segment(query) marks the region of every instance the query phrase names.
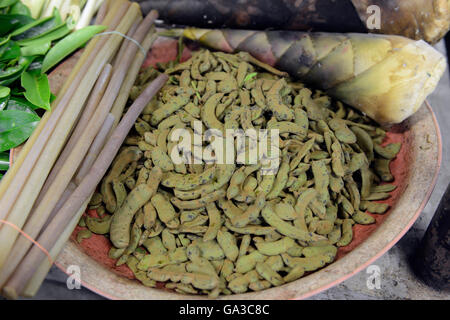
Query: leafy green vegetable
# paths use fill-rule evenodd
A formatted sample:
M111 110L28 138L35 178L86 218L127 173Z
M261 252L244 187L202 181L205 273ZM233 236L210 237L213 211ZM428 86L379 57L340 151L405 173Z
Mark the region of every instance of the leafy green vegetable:
M21 77L21 81L22 87L26 90L24 94L25 98L30 102L35 105L46 110L50 110L50 88L48 79L46 74L39 74L35 72L24 72Z
M3 35L9 34L8 33L35 21L34 19L28 16L24 15L8 15L0 14L0 36L5 36Z
M15 59L19 57L20 57L20 47L13 41L8 41L8 42L1 46L0 47L0 62L3 62Z
M0 98L5 98L10 95L11 90L10 89L10 88L2 86L0 86Z
M29 8L20 1L18 1L13 5L11 6L9 12L8 10L8 14L15 14L22 15L31 16L31 13Z
M8 97L0 98L0 111L6 108L7 105L9 100L10 96L6 96Z
M45 58L43 62L42 68L42 72L46 72L65 58L72 53L82 46L88 41L95 35L105 30L107 28L104 26L88 26L72 33L57 43L48 53Z
M51 92L46 72L72 53L87 43L93 36L107 28L102 26L94 26L81 29L71 34L78 22L78 17L72 14L72 6L80 9L85 5L86 0L60 0L56 1L36 0L0 0L0 179L8 166L2 166L1 152L15 147L27 140L40 120L35 110L40 109L51 110L51 104L56 98ZM60 14L57 8L61 8L63 14ZM55 2L57 6L50 5ZM64 2L64 6L60 5Z
M0 154L0 171L7 171L9 168L9 153L7 152L3 152L1 153Z
M43 43L56 40L64 37L71 32L71 29L66 26L68 25L65 24L55 29L48 33L37 38L33 39L22 40L17 42L20 46L26 46L39 45Z
M7 67L5 69L1 68L0 69L0 85L6 86L9 85L19 78L23 71L25 71L30 65L33 61L35 57L20 57L15 65L10 67L5 66Z
M14 31L11 35L12 39L17 41L27 39L34 39L38 37L48 33L61 26L64 23L56 9L54 16L49 17L34 21L34 22L24 26Z
M7 64L3 64L1 69L0 70L0 80L6 79L10 77L15 75L23 69L24 68L29 66L28 62L29 62L27 58L20 57L19 59L15 59L11 62Z
M35 105L34 105L25 99L18 97L11 97L7 102L6 106L6 110L17 110L26 112L36 114L34 110L39 108Z
M17 0L0 0L0 8L5 8L13 5L19 1Z
M27 140L30 136L35 128L38 124L40 119L37 115L27 112L20 111L16 110L4 110L0 112L0 152L6 151L18 146Z
M20 49L22 56L28 56L45 55L49 50L51 46L51 42L44 42L44 43L37 45L33 45L25 46Z

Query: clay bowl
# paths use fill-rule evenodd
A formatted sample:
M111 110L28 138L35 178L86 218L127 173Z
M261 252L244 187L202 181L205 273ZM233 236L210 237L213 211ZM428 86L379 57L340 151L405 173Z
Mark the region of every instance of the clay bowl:
M394 246L411 227L424 208L435 185L441 162L442 149L440 132L434 113L427 102L417 113L403 123L390 128L387 142L403 142L403 149L391 166L397 187L388 201L392 208L384 215L374 215L377 222L370 226L354 226L354 239L350 245L339 249L337 258L335 262L320 270L291 283L263 291L222 297L218 299L304 299L336 285L349 278L367 267ZM57 264L63 271L72 265L80 265L83 285L93 291L107 298L116 299L208 299L205 297L181 295L165 290L145 287L135 280L130 270L125 266L115 267L115 261L107 257L110 246L109 240L102 236L94 235L91 239L85 240L80 245L73 240L79 228L78 227L57 260ZM150 53L146 65L151 64L157 61L164 62L176 58L176 42L161 39ZM76 56L59 67L51 76L51 82L55 87L65 78L73 65Z

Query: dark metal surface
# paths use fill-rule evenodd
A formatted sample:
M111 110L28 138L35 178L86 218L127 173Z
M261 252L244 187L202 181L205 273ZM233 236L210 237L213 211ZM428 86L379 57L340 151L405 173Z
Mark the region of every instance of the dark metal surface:
M417 272L424 282L436 289L441 290L450 290L450 183L426 232L421 244L420 249L416 257L415 266Z

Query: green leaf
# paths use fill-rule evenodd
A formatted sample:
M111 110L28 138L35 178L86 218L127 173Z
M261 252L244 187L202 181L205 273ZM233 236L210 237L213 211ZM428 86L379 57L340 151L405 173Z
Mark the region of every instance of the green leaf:
M10 96L8 96L4 98L0 98L0 111L5 109L8 103Z
M18 41L28 39L35 39L43 35L47 34L60 27L64 24L64 23L58 13L56 15L37 20L14 31L11 35L13 40Z
M64 37L70 33L71 29L67 27L67 24L65 24L61 26L44 35L40 36L37 38L30 40L29 39L23 40L16 42L21 46L28 46L39 45L46 42L57 40Z
M22 27L35 21L33 18L25 15L6 15L0 14L0 36L4 36L10 32Z
M42 64L44 57L45 56L37 56L39 57L35 57L35 58L31 64L29 66L27 70L28 71L37 72L41 73Z
M46 72L72 53L82 46L88 41L96 34L105 30L107 28L104 26L88 26L72 33L57 43L47 54L43 62L42 67L42 72Z
M20 49L22 56L34 56L45 55L49 50L51 46L51 42L46 42L39 45L35 45L25 46Z
M19 57L20 57L20 47L13 41L8 41L8 42L1 46L0 47L0 62L3 62L15 59Z
M8 14L16 14L30 16L31 18L31 13L29 8L21 2L19 1L13 5L11 6L9 11Z
M1 37L0 40L0 46L4 45L5 44L9 41L10 41L10 37L9 36L7 37Z
M0 112L0 152L6 151L16 147L23 143L28 139L39 122L40 118L36 115L26 112L14 110L5 110Z
M30 102L35 105L46 110L50 110L50 88L48 79L45 74L41 74L28 72L24 72L21 77L21 81L22 87L26 90L24 94L25 98Z
M0 154L0 171L7 171L9 168L9 153L7 152L3 152L1 153Z
M10 88L2 86L0 86L0 98L5 98L9 96L11 91Z
M0 0L0 8L5 8L10 6L13 5L19 1L17 0Z
M37 106L22 98L21 97L13 96L8 101L6 106L6 110L17 110L26 112L36 114L34 110L39 108Z
M0 85L4 86L8 86L20 77L23 72L28 68L35 58L36 57L20 57L17 63L13 66L2 69L0 69Z

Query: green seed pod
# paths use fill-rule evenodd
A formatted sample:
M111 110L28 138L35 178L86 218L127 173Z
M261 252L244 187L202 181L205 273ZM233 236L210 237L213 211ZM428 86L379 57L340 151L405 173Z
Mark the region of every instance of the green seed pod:
M376 153L386 159L391 160L395 158L397 156L401 149L401 143L393 143L383 147L382 147L378 144L374 144L374 149Z
M285 237L280 240L273 242L260 242L255 244L259 252L265 255L270 256L276 256L282 253L284 253L290 248L294 246L295 246L295 240L292 239L287 237Z
M219 230L217 236L217 241L220 246L225 254L226 258L232 261L236 261L239 255L239 249L236 243L237 243L236 238L230 233L226 231Z
M92 233L91 231L87 229L82 229L84 230L80 230L77 234L77 241L80 245L84 239L88 239L92 237Z
M370 213L379 214L384 214L389 209L389 205L384 203L380 203L369 201L362 201L360 205L360 209L369 211Z
M374 165L375 172L378 174L382 181L389 182L393 181L395 179L394 178L390 170L390 164L391 160L383 159L376 159Z
M343 221L342 228L342 235L341 239L335 244L339 247L347 246L352 241L353 235L353 231L352 229L353 223L351 219L346 219Z
M375 223L376 221L373 217L366 213L361 211L357 211L352 217L353 220L358 224L366 225Z
M88 216L86 216L85 219L87 228L93 233L102 235L107 234L110 232L110 228L112 219L111 220L112 216L106 216L105 218L101 219Z

